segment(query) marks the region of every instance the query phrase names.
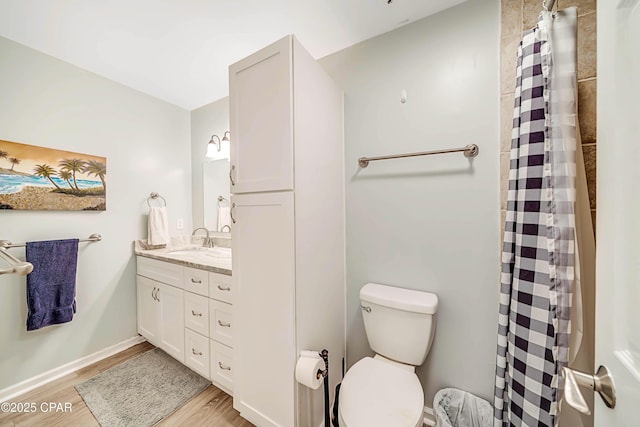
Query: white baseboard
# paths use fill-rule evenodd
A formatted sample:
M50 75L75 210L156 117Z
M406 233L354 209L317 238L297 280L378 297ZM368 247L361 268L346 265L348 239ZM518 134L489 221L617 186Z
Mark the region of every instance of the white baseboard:
M429 407L425 406L424 409L424 421L423 419L424 426L434 427L436 425L435 420L435 414L433 409Z
M0 390L0 402L4 402L64 376L115 354L147 340L143 337L138 335L117 344L76 360L33 377L16 384Z

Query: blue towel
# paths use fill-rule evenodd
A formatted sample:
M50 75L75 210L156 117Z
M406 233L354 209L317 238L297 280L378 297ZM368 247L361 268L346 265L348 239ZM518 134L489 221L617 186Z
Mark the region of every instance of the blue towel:
M26 260L34 265L34 269L27 277L27 302L28 308L27 331L35 330L51 325L70 322L76 310L75 293L78 244L78 239L32 242L26 242Z

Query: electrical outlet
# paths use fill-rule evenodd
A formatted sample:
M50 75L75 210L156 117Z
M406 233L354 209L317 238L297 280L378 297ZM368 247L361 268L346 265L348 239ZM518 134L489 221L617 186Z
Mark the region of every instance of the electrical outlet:
M184 222L182 218L178 218L180 219L177 219L177 223L176 226L177 230L181 230L184 229Z

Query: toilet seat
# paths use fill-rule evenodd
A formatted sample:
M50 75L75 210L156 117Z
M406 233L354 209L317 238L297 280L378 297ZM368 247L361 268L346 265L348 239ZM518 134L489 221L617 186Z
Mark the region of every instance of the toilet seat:
M423 420L424 396L422 387L415 373L379 359L365 357L350 368L342 381L339 397L339 422L341 427L413 427L422 426Z

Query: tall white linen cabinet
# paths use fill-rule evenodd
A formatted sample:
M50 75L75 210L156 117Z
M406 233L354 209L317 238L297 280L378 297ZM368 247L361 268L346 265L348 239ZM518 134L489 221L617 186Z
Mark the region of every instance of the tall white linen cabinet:
M258 426L313 427L322 425L324 418L323 389L311 390L295 381L295 368L300 350L328 350L330 358L330 395L332 402L336 383L340 383L342 361L345 355L345 268L343 92L292 35L283 39L230 66L231 183L234 305L234 406L242 416Z

